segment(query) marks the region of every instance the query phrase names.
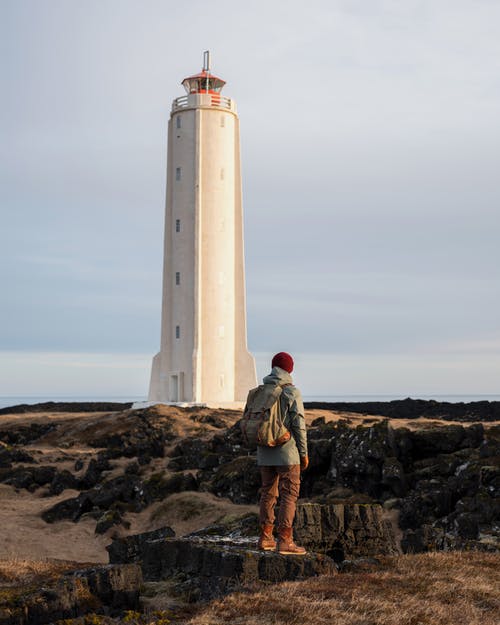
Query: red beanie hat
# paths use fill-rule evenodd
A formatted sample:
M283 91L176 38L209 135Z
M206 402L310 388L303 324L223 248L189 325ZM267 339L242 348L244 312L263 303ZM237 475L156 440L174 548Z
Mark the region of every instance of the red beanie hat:
M290 373L293 371L294 363L292 356L285 352L279 352L273 357L272 362L272 367L276 366Z

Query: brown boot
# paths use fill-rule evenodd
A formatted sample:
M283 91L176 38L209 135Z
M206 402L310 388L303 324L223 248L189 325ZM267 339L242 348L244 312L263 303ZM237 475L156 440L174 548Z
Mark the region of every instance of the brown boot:
M278 528L278 546L277 550L279 554L286 555L304 555L307 553L305 548L302 547L295 544L293 540L292 528L280 527L282 528Z
M272 550L276 550L276 541L274 540L273 533L274 525L261 525L261 531L258 543L258 548L265 551Z

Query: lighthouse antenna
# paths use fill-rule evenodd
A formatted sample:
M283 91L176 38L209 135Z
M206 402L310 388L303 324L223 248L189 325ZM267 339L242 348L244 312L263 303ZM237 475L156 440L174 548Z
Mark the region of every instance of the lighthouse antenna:
M210 70L210 51L206 50L208 51L204 51L203 57L204 67L203 65L203 70L209 72Z
M210 64L210 53L207 49L207 51L204 51L204 63L203 70L206 74L206 88L207 94L209 90L209 86Z

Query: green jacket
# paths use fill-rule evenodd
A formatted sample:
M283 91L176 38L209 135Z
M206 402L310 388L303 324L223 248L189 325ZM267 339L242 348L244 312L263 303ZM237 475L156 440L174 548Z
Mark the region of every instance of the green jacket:
M282 385L288 384L292 386L284 386L280 401L285 425L292 434L291 440L281 446L272 448L257 446L257 465L262 466L287 466L300 464L300 457L307 456L307 441L303 402L300 391L293 385L291 374L278 367L274 367L269 375L263 378L264 383L276 383Z

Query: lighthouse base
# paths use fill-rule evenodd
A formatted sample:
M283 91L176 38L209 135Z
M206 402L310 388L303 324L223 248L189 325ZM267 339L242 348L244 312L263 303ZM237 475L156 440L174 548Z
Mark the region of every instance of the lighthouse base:
M156 405L173 406L183 408L190 408L194 407L203 408L235 410L243 410L246 402L208 402L204 403L192 402L174 402L152 401L142 401L140 402L134 402L132 406L133 410L151 407Z

